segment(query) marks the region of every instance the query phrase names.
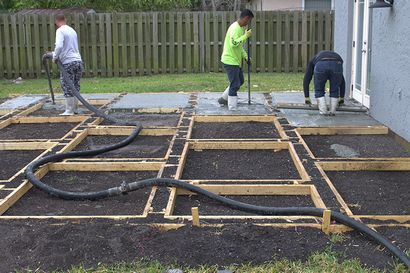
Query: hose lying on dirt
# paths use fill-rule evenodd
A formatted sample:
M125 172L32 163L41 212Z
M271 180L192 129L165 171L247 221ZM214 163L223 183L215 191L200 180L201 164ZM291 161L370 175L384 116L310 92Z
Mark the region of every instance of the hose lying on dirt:
M50 186L44 183L34 175L36 169L45 164L71 158L94 156L126 146L134 140L143 128L139 122L128 122L120 121L111 117L88 103L76 90L72 81L68 80L72 92L83 104L87 108L98 116L120 124L136 126L132 134L125 139L118 143L98 149L85 151L76 151L65 153L50 155L32 162L27 168L25 173L30 182L35 186L45 192L53 196L64 199L73 200L96 200L109 197L116 196L148 187L174 187L184 189L205 196L226 206L232 209L260 215L283 216L309 216L322 217L324 209L313 207L269 207L252 205L227 198L208 191L200 187L179 180L159 178L148 179L130 183L126 183L109 189L95 192L73 192L61 190ZM345 225L366 235L371 239L387 248L391 253L403 262L406 266L410 268L410 258L393 244L381 235L364 224L338 212L332 211L331 218L341 224ZM64 78L69 78L61 63L58 63Z

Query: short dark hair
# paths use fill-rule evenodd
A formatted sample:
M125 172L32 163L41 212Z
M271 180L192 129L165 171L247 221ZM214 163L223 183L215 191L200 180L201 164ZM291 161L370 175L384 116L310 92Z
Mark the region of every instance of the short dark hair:
M240 18L249 17L254 18L254 15L252 11L248 9L246 9L242 11L240 15Z
M55 16L55 20L58 21L66 21L65 15L63 14L58 14Z

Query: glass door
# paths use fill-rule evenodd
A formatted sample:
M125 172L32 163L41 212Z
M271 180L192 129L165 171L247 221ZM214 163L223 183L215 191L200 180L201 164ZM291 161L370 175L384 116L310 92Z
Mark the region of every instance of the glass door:
M371 33L370 26L370 8L369 10L370 0L355 0L354 15L353 49L352 72L352 81L351 96L356 100L366 107L370 107L370 88L369 84L370 82L369 78L370 74L370 37Z

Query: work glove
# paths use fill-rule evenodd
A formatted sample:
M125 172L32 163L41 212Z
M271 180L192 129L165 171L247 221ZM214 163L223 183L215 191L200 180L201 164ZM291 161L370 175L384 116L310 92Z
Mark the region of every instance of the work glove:
M310 105L312 104L311 101L310 97L306 97L305 100L305 104Z
M253 30L249 29L245 31L245 36L246 38L250 38L252 35L252 31Z
M252 63L252 58L249 58L248 60L248 58L245 60L248 65L251 65Z
M342 98L339 98L338 105L339 106L345 105L344 104L344 98L340 97Z

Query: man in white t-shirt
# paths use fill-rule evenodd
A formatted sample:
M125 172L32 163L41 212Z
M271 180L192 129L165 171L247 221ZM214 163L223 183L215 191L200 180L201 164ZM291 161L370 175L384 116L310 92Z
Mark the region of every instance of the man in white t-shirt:
M73 96L70 81L72 82L75 89L80 93L80 81L83 70L83 64L79 50L77 34L75 30L66 24L66 17L62 14L60 14L55 17L55 23L57 27L56 33L55 46L53 53L53 60L56 64L60 60L69 78L69 79L64 78L62 72L60 76L62 90L66 99L66 107L65 112L60 115L73 115L77 113L77 108L78 102L77 98Z

